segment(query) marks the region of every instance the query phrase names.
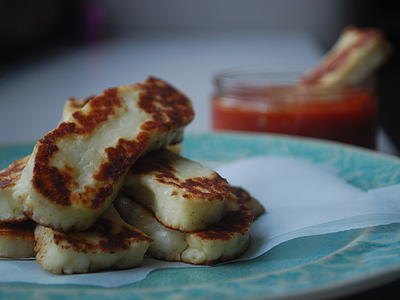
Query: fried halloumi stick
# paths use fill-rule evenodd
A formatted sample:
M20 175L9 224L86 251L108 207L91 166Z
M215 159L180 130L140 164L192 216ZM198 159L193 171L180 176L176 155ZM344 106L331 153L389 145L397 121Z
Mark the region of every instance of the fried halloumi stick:
M143 233L122 220L112 204L107 210L89 229L82 232L72 233L62 233L46 227L38 225L35 230L35 238L36 242L35 251L37 252L36 259L39 264L47 271L57 274L85 273L111 269L125 269L134 267L140 265L147 249L152 240Z
M56 128L45 135L37 144L19 180L14 189L15 193L23 202L24 213L39 224L63 231L87 229L107 209L119 190L126 172L144 152L179 142L182 138L183 127L191 121L194 115L190 100L165 82L154 78L149 78L145 83L108 89L99 96L93 97L79 110L64 119Z
M160 223L169 228L187 232L202 230L211 224L218 222L222 217L224 213L224 209L227 199L230 195L229 186L226 180L219 176L216 172L204 167L198 163L182 157L176 154L166 150L150 153L139 160L130 170L125 179L123 189L126 193L144 206L152 211Z
M28 221L20 222L0 223L0 257L11 258L25 258L34 257L34 233L35 223Z
M92 97L89 97L82 99L68 98L63 108L62 119L62 121L69 117L71 115L76 111L80 110ZM181 143L176 143L178 144L172 144L168 145L167 144L165 148L177 154L180 154L182 150Z
M28 218L24 215L21 201L13 195L15 185L21 176L21 174L29 158L29 155L13 162L5 169L0 172L0 222L19 222L28 220ZM64 105L61 122L62 122L71 116L75 112L82 108L92 97L80 100L72 98L68 99Z
M246 206L240 206L238 210L228 212L221 220L205 229L198 232L187 233L170 229L160 224L150 211L126 196L119 196L115 203L115 205L124 220L142 230L151 237L154 241L149 248L149 254L156 258L169 261L180 261L192 264L213 264L235 258L246 250L249 242L249 233L254 217L251 209Z
M12 163L5 169L0 172L0 222L19 222L24 221L29 219L24 215L21 202L18 198L13 195L13 189L19 179L29 157L27 156Z
M374 70L385 60L390 52L390 47L385 40L382 33L378 30L368 29L361 29L353 27L348 27L343 32L332 49L315 68L308 72L300 81L301 85L324 87L331 87L340 85L353 84L357 83L369 77Z

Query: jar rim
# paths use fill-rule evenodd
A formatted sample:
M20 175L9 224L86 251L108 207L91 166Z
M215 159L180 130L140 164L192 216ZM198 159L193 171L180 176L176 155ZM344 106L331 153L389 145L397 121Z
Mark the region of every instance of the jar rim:
M262 88L274 86L293 86L298 84L301 77L305 73L304 70L297 69L289 70L269 68L264 66L249 66L247 67L237 67L224 69L216 73L214 77L214 83L216 87L222 90L247 90L257 88ZM357 88L373 90L375 85L375 81L373 77L371 77L359 83L343 85L343 86L332 88L318 88L319 92L326 91L339 90L358 87ZM314 87L310 86L310 89L316 89ZM309 89L307 86L304 86L305 89Z

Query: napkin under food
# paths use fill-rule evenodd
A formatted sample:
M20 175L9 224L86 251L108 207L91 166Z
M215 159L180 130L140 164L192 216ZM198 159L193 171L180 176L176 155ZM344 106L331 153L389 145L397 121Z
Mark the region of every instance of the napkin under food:
M294 158L272 157L265 156L241 160L220 167L218 171L222 176L226 177L231 184L244 187L253 195L262 202L267 209L267 213L260 217L255 223L251 232L251 241L249 249L238 260L248 260L259 256L280 243L299 237L336 232L345 230L400 222L400 184L368 191L363 191L347 183L337 175L334 168L326 165L316 165L306 160ZM129 270L76 275L55 275L48 273L33 261L21 260L0 260L0 282L22 282L48 284L77 284L107 287L116 287L142 280L153 270L164 268L197 267L181 263L173 263L161 261L146 257L142 266Z

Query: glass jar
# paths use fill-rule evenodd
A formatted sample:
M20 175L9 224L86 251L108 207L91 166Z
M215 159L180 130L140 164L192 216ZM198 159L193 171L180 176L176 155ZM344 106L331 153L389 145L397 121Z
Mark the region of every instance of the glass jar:
M269 72L240 69L218 73L214 79L215 87L212 102L212 128L219 130L230 130L277 133L332 140L370 148L375 148L377 117L377 103L371 83L333 88L320 88L298 85L297 81L302 73L274 72Z

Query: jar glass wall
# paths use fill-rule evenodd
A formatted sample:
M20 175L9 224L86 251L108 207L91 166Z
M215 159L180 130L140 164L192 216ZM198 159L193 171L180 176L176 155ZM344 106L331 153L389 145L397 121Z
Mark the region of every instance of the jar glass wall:
M239 69L218 73L215 78L215 90L212 101L212 128L220 130L230 130L277 133L333 140L374 149L377 120L377 102L374 95L372 84L367 82L357 85L345 86L333 88L320 88L298 85L297 80L301 74L296 72L267 72L251 69Z

